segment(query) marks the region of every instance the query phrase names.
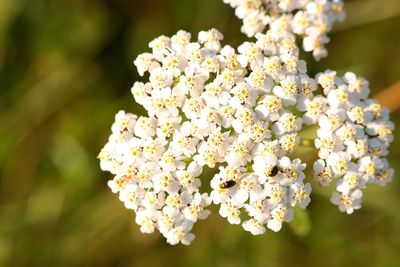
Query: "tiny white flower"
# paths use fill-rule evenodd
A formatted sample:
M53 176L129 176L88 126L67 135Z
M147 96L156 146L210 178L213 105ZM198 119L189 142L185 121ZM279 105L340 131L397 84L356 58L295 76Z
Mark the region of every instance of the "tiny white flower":
M333 193L331 198L331 202L336 205L338 205L340 211L345 212L348 214L350 214L354 212L354 210L361 208L361 203L362 191L357 189L358 190L356 190L349 194L340 194L336 192Z
M266 229L263 225L263 224L254 219L251 219L246 221L242 223L244 230L245 230L252 233L254 235L260 235L265 233Z
M173 71L171 70L167 70L160 67L153 69L150 73L150 82L153 88L156 89L160 89L171 86L173 82Z
M227 218L228 222L231 224L240 224L241 220L240 217L240 213L239 209L231 204L227 203L222 203L220 207L219 212L222 217Z

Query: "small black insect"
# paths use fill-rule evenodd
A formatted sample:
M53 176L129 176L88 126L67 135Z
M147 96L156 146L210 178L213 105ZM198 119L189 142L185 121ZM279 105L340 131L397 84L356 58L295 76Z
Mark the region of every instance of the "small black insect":
M270 172L270 177L273 177L277 175L279 171L279 167L278 166L274 166Z
M220 189L227 189L232 187L236 185L236 181L232 180L227 180L229 181L226 181L222 183L219 185Z

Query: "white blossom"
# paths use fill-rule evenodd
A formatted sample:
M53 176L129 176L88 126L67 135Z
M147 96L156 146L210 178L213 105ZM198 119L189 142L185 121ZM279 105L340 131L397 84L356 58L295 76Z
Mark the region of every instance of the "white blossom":
M241 29L248 37L252 37L268 28L276 35L283 36L292 35L299 35L303 37L303 46L305 51L312 52L315 58L319 59L327 55L327 51L324 45L329 42L328 33L336 21L340 21L344 19L343 0L287 0L283 1L265 0L225 0L223 1L235 9L235 13L238 18L242 19L243 25Z
M264 233L268 229L279 232L284 223L292 220L295 206L304 210L310 202L311 185L306 182L305 172L306 164L291 155L301 143L303 128L312 129L313 125L317 126L315 142L319 158L313 165L315 180L324 187L335 181L337 191L332 196L332 202L348 214L361 207L362 190L370 184L384 185L391 181L393 173L386 158L393 135L394 124L389 121L389 112L368 96L369 90L367 81L351 73L339 78L334 70L318 74L315 79L308 76L305 62L299 59L299 51L293 33L305 35L304 42L312 38L312 51L318 57L325 53L323 46L332 22L342 13L340 0L287 1L245 0L224 0L236 8L237 15L245 20L244 29L256 37L256 42L245 42L236 49L221 44L222 34L215 29L199 32L198 41L192 41L190 32L180 31L171 37L161 36L150 42L151 53L140 54L134 62L140 75L149 77L147 82L136 82L131 90L135 101L144 107L147 115L139 116L122 111L118 112L111 128L111 135L99 155L101 169L115 175L108 183L112 192L118 195L126 208L134 212L141 232L152 233L157 229L170 244L189 244L194 240L193 225L211 214L208 208L212 203L219 206L219 214L232 224L241 224L244 229L255 235ZM276 8L275 13L261 15L265 7ZM264 34L260 33L267 24L272 28ZM316 94L322 86L323 95Z
M325 110L318 118L318 123L320 127L317 132L318 136L315 140L315 145L319 150L319 160L314 163L314 174L317 181L324 186L328 185L331 181L336 180L336 188L338 192L334 192L331 199L334 204L338 205L340 210L349 214L361 207L362 190L369 184L377 184L384 185L391 181L394 171L388 165L387 158L389 145L393 139L394 124L390 122L387 109L383 108L374 100L368 98L369 91L368 82L352 73L347 73L341 78L333 71L327 71L317 75L317 80L322 88L327 100Z

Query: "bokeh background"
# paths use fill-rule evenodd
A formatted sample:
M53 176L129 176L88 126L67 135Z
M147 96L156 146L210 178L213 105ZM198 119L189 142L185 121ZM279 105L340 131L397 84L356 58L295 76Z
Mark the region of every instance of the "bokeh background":
M105 184L111 176L100 171L96 156L106 141L116 112L121 109L138 113L144 112L135 103L130 93L130 86L139 78L132 62L139 53L146 51L148 42L162 34L171 35L181 28L189 31L195 36L199 30L217 27L225 34L225 43L236 45L247 39L240 32L240 21L235 17L232 9L218 0L0 0L0 266L147 266L308 266L370 266L399 267L400 261L400 131L396 131L396 139L391 148L390 162L397 170L393 184L383 188L372 186L366 191L363 209L350 216L341 213L329 203L328 190L314 190L308 212L300 214L278 234L267 231L266 235L254 237L237 226L231 226L215 212L208 220L197 223L194 230L197 237L191 246L168 246L159 234L142 235L134 221L134 214L126 210ZM335 26L329 46L329 57L316 63L310 55L304 55L311 75L330 67L341 73L352 70L370 80L373 94L400 80L400 2L396 0L346 0L347 20ZM391 116L396 123L400 122L400 111L394 111Z

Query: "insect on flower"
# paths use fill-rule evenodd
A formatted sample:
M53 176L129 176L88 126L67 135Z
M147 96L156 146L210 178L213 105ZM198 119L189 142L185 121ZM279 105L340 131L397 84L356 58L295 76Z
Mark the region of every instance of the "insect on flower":
M222 183L219 185L220 189L227 189L232 187L236 185L236 181L232 180L227 180L229 181L226 181Z
M271 171L270 174L271 177L273 177L277 175L279 171L280 171L278 166L274 166Z

